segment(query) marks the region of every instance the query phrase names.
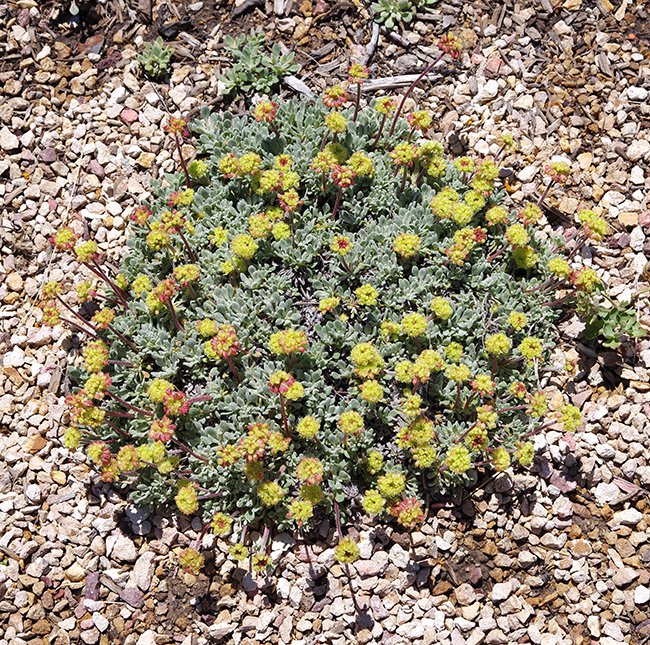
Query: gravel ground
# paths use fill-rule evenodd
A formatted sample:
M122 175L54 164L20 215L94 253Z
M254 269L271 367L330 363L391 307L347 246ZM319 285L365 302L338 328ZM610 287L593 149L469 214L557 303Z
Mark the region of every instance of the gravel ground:
M334 528L324 522L303 542L281 534L273 539L274 572L258 578L225 558L225 543L204 538L209 566L199 577L177 571L173 554L196 537L201 522L173 519L129 506L116 490L99 483L82 457L61 447L67 365L78 356L79 339L63 328L40 328L35 300L45 279L67 282L81 270L68 256L52 255L47 239L63 222L90 232L114 263L123 249L127 214L148 195L150 179L175 167L161 125L167 113L184 114L218 98L219 33L205 41L195 63L175 63L169 85L154 85L138 76L134 48L123 44L121 65L98 71L98 54L73 58L63 42L40 43L28 23L39 20L35 3L21 1L10 14L2 41L8 56L24 55L16 69L0 72L0 198L2 202L2 266L0 342L4 345L0 386L0 644L93 643L351 643L602 643L642 643L650 639L650 429L650 341L642 340L618 354L582 344L578 319L564 321L555 364L573 367L549 378L548 391L555 406L564 390L585 415L586 425L571 437L552 431L537 439L538 456L531 473L507 472L486 482L432 517L411 538L390 528L366 525L360 529L361 558L348 572L333 561ZM413 46L408 53L393 38L383 35L375 58L396 74L414 72L435 28L456 26L469 47L462 64L415 98L431 108L452 148L486 154L495 150L495 134L508 130L518 136L522 149L506 162L513 169L508 188L515 201L537 193L544 164L558 157L570 160L576 171L564 192L549 194L550 214L568 226L576 210L588 206L607 216L614 234L600 246L585 248L580 261L597 268L611 295L623 300L648 287L650 126L648 40L635 27L648 19L643 3L620 2L545 1L536 9L519 6L512 14L475 2L439 11L435 21L416 21L404 36ZM302 18L267 18L270 25L288 33L306 24ZM650 327L647 293L637 301L641 322ZM313 87L322 75L304 79Z

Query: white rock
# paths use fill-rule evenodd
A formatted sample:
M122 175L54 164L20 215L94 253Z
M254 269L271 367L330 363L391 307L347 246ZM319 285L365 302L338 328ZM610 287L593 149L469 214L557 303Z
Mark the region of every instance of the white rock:
M512 591L512 581L508 581L504 582L495 584L492 590L491 597L493 602L497 602L505 600L511 595Z
M636 526L643 518L643 514L634 508L630 508L614 513L612 520L608 523L613 526L625 525L628 526Z
M598 456L605 460L610 460L614 458L616 454L615 450L612 446L607 443L598 444L595 449Z
M643 169L639 166L633 166L630 172L630 180L633 184L638 185L643 185L645 181Z
M480 90L477 99L480 101L485 101L490 100L496 97L499 92L499 85L497 79L489 79L485 84Z
M618 486L612 483L608 483L600 482L593 491L598 504L603 505L611 502L618 498L620 493Z
M93 622L99 631L103 632L107 630L109 626L109 621L106 617L96 611L92 616Z
M629 100L635 100L644 101L648 96L648 90L644 88L636 86L630 86L627 91L627 95Z
M6 152L14 152L19 148L20 144L18 137L5 126L0 129L0 147Z
M137 645L156 645L157 639L156 633L152 630L147 630L141 634L137 641Z
M631 142L626 151L627 156L630 161L635 162L641 159L647 155L650 151L650 142L640 139L636 139Z
M524 183L530 182L538 172L538 168L534 165L530 165L525 167L518 173L517 178Z
M644 585L640 585L635 588L634 593L634 598L635 604L640 605L646 604L650 599L650 588Z
M612 578L612 582L618 587L622 587L627 585L637 579L639 574L631 567L622 567L615 572Z
M125 535L120 534L116 536L110 536L107 540L107 544L109 555L122 562L134 562L137 557L137 550L132 540ZM113 546L109 546L111 541Z
M644 246L645 238L645 234L643 230L639 225L631 231L630 236L630 246L635 252L639 252L643 250Z

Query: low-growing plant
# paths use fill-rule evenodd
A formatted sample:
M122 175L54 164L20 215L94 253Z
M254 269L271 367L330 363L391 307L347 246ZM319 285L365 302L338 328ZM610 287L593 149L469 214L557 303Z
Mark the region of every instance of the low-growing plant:
M142 48L142 52L137 56L137 60L140 64L146 76L152 79L158 80L169 75L171 60L174 53L174 48L165 44L161 36L155 40L143 43Z
M376 22L383 25L389 29L392 29L398 26L410 23L418 12L424 11L428 8L436 4L438 0L379 0L371 5L374 15L373 17Z
M579 303L578 312L586 323L584 333L584 337L588 340L600 340L605 347L616 349L626 342L647 336L647 332L639 323L637 308L633 301L627 302L619 302L613 300L603 293L602 300L591 297Z
M253 93L269 94L278 86L283 77L296 73L301 68L295 61L295 56L292 52L284 53L277 43L273 44L268 55L265 51L266 42L264 34L251 31L248 36L241 35L236 38L225 36L225 48L234 61L225 78L226 93L255 94Z
M167 129L177 137L193 136L199 155L156 186L154 200L132 213L132 232L120 273L110 277L94 240L81 241L69 226L52 236L57 249L71 252L102 284L86 280L75 285L79 300L101 306L89 320L82 317L61 298L61 284L49 282L44 291L44 323L67 322L92 338L83 349L82 368L72 374L82 385L67 397L71 424L65 439L69 448L82 444L104 480L130 486L134 501L159 507L172 501L183 514L200 513L215 535L237 534L231 556L246 559L245 535L248 525L264 527L262 546L252 560L257 571L268 565L267 545L271 527L299 529L333 511L339 530L338 561L351 562L359 553L354 540L344 537L340 521L362 511L412 528L424 520L432 499L475 480L479 470L506 471L514 461L526 467L533 461L532 436L553 425L572 431L580 424L580 411L569 404L549 412L539 377L556 339L557 305L576 292L591 292L599 282L592 269L574 270L563 255L566 244L541 233L542 211L535 203L506 207L494 159L445 158L442 145L432 137L432 115L417 109L403 119L396 100L383 96L364 109L337 84L318 101L259 102L250 115L203 113L187 130L178 119ZM573 254L601 222L595 214L585 210ZM194 547L181 554L182 565L196 570L203 558ZM457 56L458 41L443 39L439 46ZM365 75L357 67L349 75L360 83ZM563 168L554 167L550 178L560 181ZM63 319L61 306L74 316Z

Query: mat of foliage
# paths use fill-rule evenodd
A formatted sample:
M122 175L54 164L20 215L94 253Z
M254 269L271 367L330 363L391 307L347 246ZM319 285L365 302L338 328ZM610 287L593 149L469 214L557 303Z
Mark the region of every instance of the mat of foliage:
M171 122L170 131L178 139L191 136L199 156L158 186L155 201L135 212L129 247L119 275L109 279L92 240L76 244L77 259L112 285L101 292L89 281L76 286L80 298L104 303L91 320L98 338L84 347L84 368L76 374L83 386L68 398L73 426L66 437L70 446L83 442L105 480L131 485L135 501L156 506L173 501L183 513L201 512L219 535L260 520L278 527L303 526L325 513L360 511L390 517L410 528L423 519L430 498L473 480L481 468L504 470L515 460L528 466L534 457L530 436L556 422L571 430L580 420L576 409L567 405L549 415L539 379L555 339L557 289L593 290L595 281L591 270L573 271L561 255L563 243L541 234L541 210L533 203L506 210L495 160L446 159L424 111L394 119L397 102L385 97L362 109L338 86L321 101L261 102L250 115L204 114L186 130L182 121ZM58 248L73 248L77 240L70 228L54 237ZM591 234L599 222L587 210L581 235ZM557 166L548 170L557 182L567 169Z

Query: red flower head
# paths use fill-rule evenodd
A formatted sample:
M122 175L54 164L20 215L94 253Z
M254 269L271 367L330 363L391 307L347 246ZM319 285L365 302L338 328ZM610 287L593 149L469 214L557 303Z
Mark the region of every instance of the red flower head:
M167 123L164 127L165 132L176 135L179 135L184 138L188 138L190 135L189 131L187 127L187 120L182 118L170 117Z
M456 60L459 58L462 51L462 42L459 37L455 36L453 33L449 33L442 36L439 40L437 45L439 49L450 56L452 60Z

